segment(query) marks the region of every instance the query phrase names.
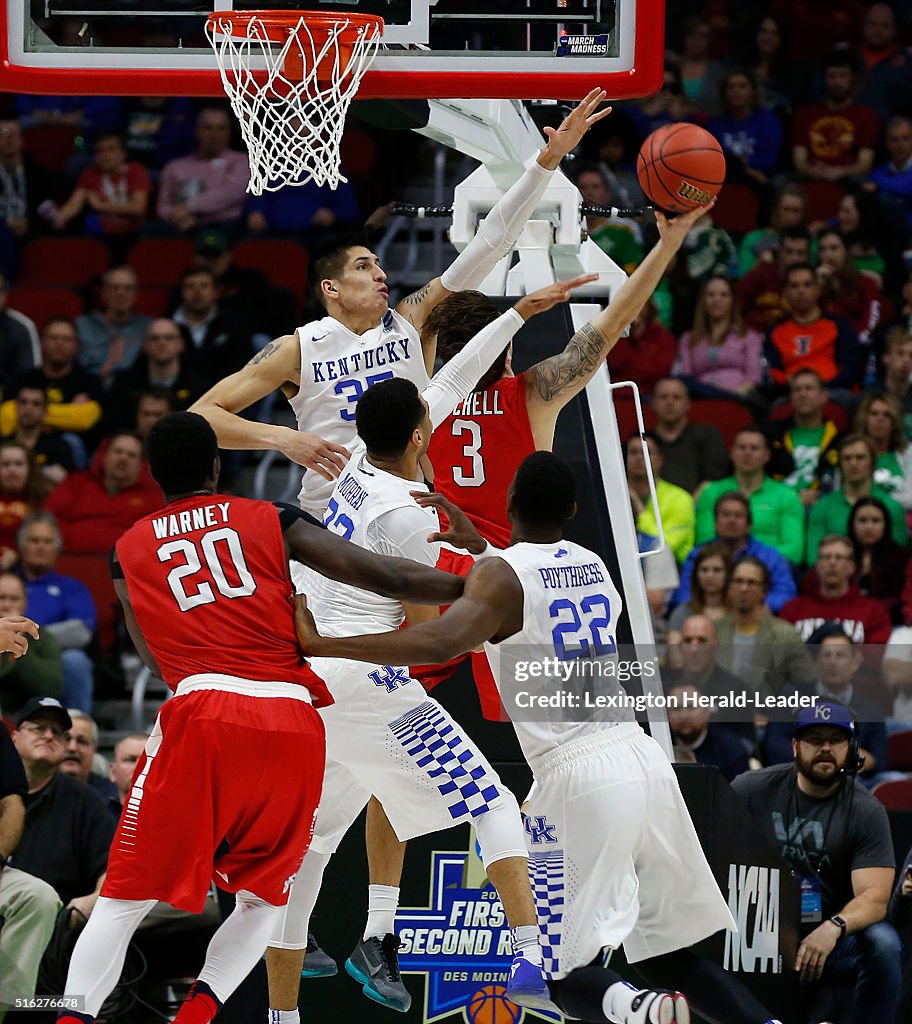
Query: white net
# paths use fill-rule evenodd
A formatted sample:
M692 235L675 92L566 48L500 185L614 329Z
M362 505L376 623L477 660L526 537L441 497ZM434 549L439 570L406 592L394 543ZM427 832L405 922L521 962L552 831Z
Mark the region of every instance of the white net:
M218 62L223 84L240 125L249 156L251 178L247 190L255 195L310 181L335 188L347 180L340 171L340 147L346 114L363 76L379 47L382 21L348 19L345 14L310 25L304 15L280 30L287 38L277 37L276 26L253 14L244 23L242 36L231 15L215 14L207 22L207 31Z

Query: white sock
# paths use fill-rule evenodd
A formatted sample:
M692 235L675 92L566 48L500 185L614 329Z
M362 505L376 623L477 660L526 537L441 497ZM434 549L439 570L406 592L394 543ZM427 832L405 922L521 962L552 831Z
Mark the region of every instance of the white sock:
M269 1009L268 1024L300 1024L300 1017L298 1008L291 1010Z
M386 934L395 932L395 915L398 908L400 887L370 884L368 894L368 910L367 921L363 937L365 940L372 937L383 938Z
M603 997L602 1007L606 1017L615 1024L624 1024L630 1011L633 999L641 990L626 982L616 982L607 989Z
M512 934L514 955L521 955L537 966L542 966L543 960L540 942L540 933L538 925L530 925L526 926L519 926L511 930Z

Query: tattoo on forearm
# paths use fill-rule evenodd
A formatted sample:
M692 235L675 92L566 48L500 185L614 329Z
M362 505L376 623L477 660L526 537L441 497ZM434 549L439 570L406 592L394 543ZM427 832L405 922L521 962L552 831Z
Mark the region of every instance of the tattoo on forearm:
M591 377L601 360L605 340L601 333L589 323L574 334L563 353L542 362L534 368L535 375L534 380L535 387L540 397L546 401L551 401L576 384Z
M255 365L265 360L277 352L281 347L281 341L269 341L250 361L250 365Z
M405 297L404 303L412 305L420 305L428 295L431 285L430 281L427 284L417 291Z

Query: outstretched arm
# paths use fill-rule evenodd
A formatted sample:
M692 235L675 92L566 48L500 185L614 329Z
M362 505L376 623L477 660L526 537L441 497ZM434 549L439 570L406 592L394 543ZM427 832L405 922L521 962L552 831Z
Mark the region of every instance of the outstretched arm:
M553 424L561 408L565 405L588 384L625 329L636 317L658 285L669 264L695 222L708 211L709 206L703 206L669 221L660 211L656 213L660 240L619 290L608 306L573 335L563 352L537 363L526 372L528 411L536 432Z
M310 567L328 578L387 597L416 604L441 605L450 604L463 594L464 579L408 559L388 557L374 553L302 519L298 519L284 531L284 536L289 557Z
M0 620L0 653L7 652L18 658L27 653L28 647L28 636L32 636L36 641L39 637L39 629L37 624L32 620L23 616L2 616Z
M453 292L478 287L502 257L510 251L517 237L539 203L552 174L562 159L576 147L589 127L609 114L612 108L598 109L607 95L603 89L593 89L568 115L557 129L546 127L547 143L534 162L496 204L479 225L476 235L443 274L401 301L396 310L420 330L425 318L436 305ZM423 339L425 361L433 365L435 339Z
M297 600L296 619L299 641L305 654L387 664L438 664L474 649L481 643L496 636L514 634L522 625L522 587L512 569L503 559L490 559L479 564L468 574L463 595L437 620L386 633L342 638L321 637L303 600Z

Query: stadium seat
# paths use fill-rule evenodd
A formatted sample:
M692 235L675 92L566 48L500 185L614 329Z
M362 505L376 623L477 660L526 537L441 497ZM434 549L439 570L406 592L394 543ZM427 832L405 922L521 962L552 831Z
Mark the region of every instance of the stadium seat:
M888 753L887 765L890 770L912 772L912 728L889 734L887 739Z
M844 189L835 182L807 180L799 182L799 186L806 195L808 202L808 221L812 224L818 221L826 221L836 216L839 204L845 193Z
M127 261L137 274L142 285L164 285L173 286L177 284L183 271L195 261L194 242L186 239L150 238L139 241L131 248L127 257Z
M370 176L376 165L376 149L373 137L368 133L348 126L343 134L340 148L341 158L341 167L346 177L350 178L362 178Z
M161 317L167 315L172 300L172 289L165 285L144 285L138 287L135 305L137 312L153 317Z
M742 235L755 229L759 222L759 204L755 191L747 185L739 184L726 184L719 194L712 212L712 220L719 227L731 233Z
M59 557L55 568L59 574L76 578L82 582L89 591L96 609L97 621L96 633L102 656L108 655L113 647L117 634L117 625L120 613L120 604L115 592L111 577L108 556L94 553L64 552Z
M21 273L17 279L17 284L83 286L102 275L109 265L109 253L104 244L98 240L86 238L39 238L28 243L23 254Z
M254 239L241 242L232 249L232 260L238 267L261 271L272 285L287 288L299 299L306 293L309 256L306 249L297 242L285 240Z
M754 417L748 407L736 400L720 399L693 399L690 405L689 417L692 422L714 425L721 431L727 445L731 446L735 435L740 428L753 421Z
M637 421L635 404L629 389L625 389L613 392L616 416L618 424L619 435L622 441L636 433L639 429ZM647 430L652 430L656 422L656 417L652 408L643 404L643 418Z
M888 811L895 810L912 810L912 778L879 783L873 787L872 793Z
M73 319L83 313L83 302L77 293L68 288L60 286L25 286L14 287L10 292L8 306L32 319L40 332L49 319L56 316L65 316Z
M42 169L55 173L63 173L66 169L67 164L74 151L74 143L83 130L80 126L72 124L35 124L25 130L23 134L24 148L32 160Z
M846 431L849 427L849 415L843 407L832 401L827 401L823 410L823 417L832 421L840 432ZM774 421L780 421L790 418L795 413L792 404L789 400L775 406L770 415L770 419Z

